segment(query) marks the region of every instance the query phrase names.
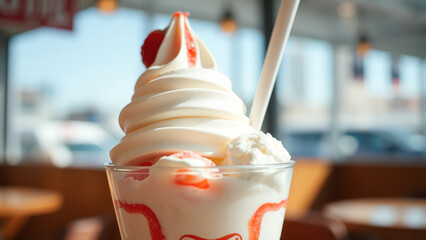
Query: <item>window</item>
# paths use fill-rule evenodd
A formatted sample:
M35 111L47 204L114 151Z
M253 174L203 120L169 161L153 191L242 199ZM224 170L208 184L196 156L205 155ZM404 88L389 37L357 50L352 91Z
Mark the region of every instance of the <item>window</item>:
M332 77L332 47L327 42L296 37L291 37L285 53L283 61L277 81L277 95L279 106L279 136L293 157L304 156L319 156L323 155L323 145L326 140L325 136L329 129L329 108L331 101Z
M423 66L419 58L402 55L397 55L377 50L370 50L361 61L363 71L353 72L354 60L354 51L352 47L337 45L333 47L324 42L298 38L293 38L287 49L279 81L280 125L280 131L284 143L295 158L317 156L327 159L346 160L356 160L365 157L372 161L390 159L401 161L412 160L421 160L426 154L426 141L423 132L425 118L421 113L421 90L420 77ZM337 102L337 112L333 121L332 106L332 101ZM338 134L337 140L333 143L331 133L335 130ZM337 87L337 94L333 96L332 87ZM333 86L333 77L339 85Z

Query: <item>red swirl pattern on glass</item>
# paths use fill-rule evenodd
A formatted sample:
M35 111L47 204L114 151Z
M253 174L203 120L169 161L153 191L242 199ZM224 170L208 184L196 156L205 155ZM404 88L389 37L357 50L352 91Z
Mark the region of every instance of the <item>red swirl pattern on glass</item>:
M248 225L249 233L249 240L258 240L260 232L261 224L264 214L271 211L277 211L281 209L286 207L287 200L282 200L281 202L277 203L266 203L259 207L253 215L250 220Z
M214 239L208 239L200 237L193 235L186 235L182 236L179 240L242 240L242 239L241 235L237 234L238 233L233 233L220 238Z
M143 204L128 204L128 203L118 200L117 199L116 204L118 208L123 208L126 212L131 213L135 213L142 214L147 219L149 226L151 238L153 240L165 240L167 239L162 232L162 228L155 213L147 206Z
M118 208L123 208L126 212L131 213L136 213L141 214L146 217L147 221L148 221L151 237L152 240L167 240L167 239L162 232L162 228L155 213L147 206L143 204L129 204L116 199L116 204ZM252 216L248 224L249 236L249 240L258 240L259 238L261 225L263 217L267 212L280 210L281 208L285 208L288 200L283 200L278 203L266 203L260 206ZM197 236L188 234L181 237L179 240L243 240L240 234L234 233L215 239L208 239Z

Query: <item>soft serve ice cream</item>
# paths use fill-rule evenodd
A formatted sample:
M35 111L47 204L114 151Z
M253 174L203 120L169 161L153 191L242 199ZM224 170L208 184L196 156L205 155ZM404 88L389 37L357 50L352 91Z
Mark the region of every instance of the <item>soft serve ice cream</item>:
M213 160L217 163L224 159L226 146L229 141L240 134L252 132L243 101L231 90L231 81L224 75L218 72L213 59L209 51L193 32L185 15L181 13L176 13L169 26L164 32L164 38L158 50L155 60L137 81L131 103L124 107L119 118L119 122L126 135L122 140L111 152L112 161L117 165L133 165L148 161L153 158L184 150L194 151Z
M109 175L111 190L123 239L149 239L190 240L216 239L225 240L245 239L250 240L279 240L291 178L291 170L283 174L262 164L275 164L290 161L290 156L281 143L270 135L255 131L249 124L244 103L231 89L231 81L224 75L217 71L213 58L208 50L191 28L187 18L188 14L179 12L174 14L169 26L164 30L158 30L151 33L146 40L142 48L143 62L149 68L138 78L132 100L122 111L119 118L120 126L126 134L118 145L111 150L111 160L117 166L149 166L149 168L126 172L114 179Z

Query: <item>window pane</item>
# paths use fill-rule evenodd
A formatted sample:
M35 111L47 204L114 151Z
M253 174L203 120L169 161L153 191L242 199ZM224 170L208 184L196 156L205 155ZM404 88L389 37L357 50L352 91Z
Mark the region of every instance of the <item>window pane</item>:
M328 43L293 37L289 42L285 55L278 82L278 96L280 107L280 135L285 145L294 158L311 156L339 160L357 160L361 159L373 161L404 161L421 160L426 154L426 142L422 132L421 102L421 92L420 77L422 69L421 59L414 57L394 54L372 49L362 58L358 59L361 67L355 75L353 71L355 62L355 52L353 46L339 46L331 47ZM336 115L332 115L331 106L336 105ZM337 139L333 141L333 128L337 133ZM337 96L333 96L332 88L336 87ZM333 77L338 85L334 87L332 82Z
M308 39L292 37L286 49L283 62L277 82L277 94L280 108L279 117L279 133L285 146L294 157L305 156L321 156L323 153L323 145L326 139L326 133L329 127L329 106L331 101L332 67L332 47L326 42Z

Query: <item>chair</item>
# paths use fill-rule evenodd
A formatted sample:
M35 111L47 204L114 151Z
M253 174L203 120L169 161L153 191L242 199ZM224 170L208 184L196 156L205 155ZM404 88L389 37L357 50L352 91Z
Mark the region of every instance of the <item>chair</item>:
M319 240L347 240L348 236L346 228L343 222L326 216L319 212L309 212L303 214L293 215L289 214L285 219L282 233L281 240L308 240L312 239Z

